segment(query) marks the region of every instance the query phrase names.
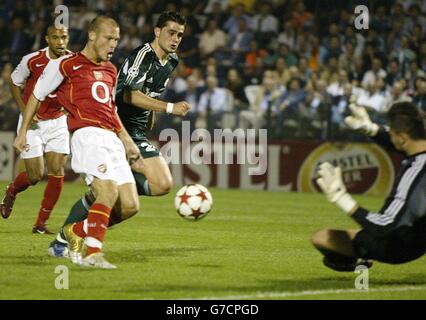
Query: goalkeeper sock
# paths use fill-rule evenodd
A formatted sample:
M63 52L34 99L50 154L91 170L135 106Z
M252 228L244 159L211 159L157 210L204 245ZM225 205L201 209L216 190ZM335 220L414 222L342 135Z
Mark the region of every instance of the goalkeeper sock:
M150 195L152 195L148 180L147 180L146 176L140 173L134 172L133 173L136 183L138 195L152 196Z

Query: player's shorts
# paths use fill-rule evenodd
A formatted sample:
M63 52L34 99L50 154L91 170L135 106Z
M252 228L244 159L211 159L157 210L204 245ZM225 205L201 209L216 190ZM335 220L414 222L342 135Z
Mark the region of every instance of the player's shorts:
M75 173L83 174L87 185L90 185L95 177L101 180L110 180L114 181L119 185L127 183L135 183L135 181L130 166L127 161L124 147L121 141L115 133L101 128L93 127L86 127L76 130L73 134L71 140L71 152L72 150L71 166Z
M26 134L26 141L28 148L20 153L20 157L23 159L28 159L40 157L45 153L49 152L53 152L61 154L70 154L70 141L66 115L64 115L55 119L42 120L31 125ZM20 129L22 122L22 114L19 119L18 130Z
M139 140L134 140L140 151L143 158L146 159L154 157L162 156L160 150L159 152L158 148L151 144L151 143L146 137L145 139Z
M422 256L426 251L425 241L419 241L412 232L406 232L406 235L380 237L365 230L362 230L357 233L353 242L353 247L357 256L366 259L371 259L385 263L398 264L408 262L416 259Z

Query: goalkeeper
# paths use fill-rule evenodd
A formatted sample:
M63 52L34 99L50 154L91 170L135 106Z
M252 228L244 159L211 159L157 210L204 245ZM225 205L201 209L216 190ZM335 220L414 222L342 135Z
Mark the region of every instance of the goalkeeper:
M327 162L321 164L319 168L317 182L329 201L336 204L340 209L354 219L362 228L357 230L340 230L324 229L312 235L312 243L324 256L323 261L326 266L337 271L354 271L357 265L364 265L370 268L373 260L393 264L399 264L414 260L422 256L426 250L426 133L423 116L413 103L406 102L394 103L386 115L389 128L380 127L371 121L365 109L352 103L350 107L352 115L345 118L345 122L350 128L361 131L368 135L376 142L388 150L398 151L404 153L406 157L402 162L391 191L382 207L377 214L362 207L348 194L342 179L341 169Z

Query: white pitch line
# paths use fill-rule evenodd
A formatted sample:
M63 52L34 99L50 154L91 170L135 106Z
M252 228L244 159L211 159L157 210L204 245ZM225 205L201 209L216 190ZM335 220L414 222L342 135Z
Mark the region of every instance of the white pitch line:
M417 291L426 290L426 286L407 286L403 287L386 287L372 288L368 290L350 289L340 289L318 290L312 290L289 292L260 292L255 294L249 295L242 295L215 297L186 298L178 298L178 300L230 300L253 299L284 298L304 296L319 295L353 293L360 293L383 292L396 292L413 291Z

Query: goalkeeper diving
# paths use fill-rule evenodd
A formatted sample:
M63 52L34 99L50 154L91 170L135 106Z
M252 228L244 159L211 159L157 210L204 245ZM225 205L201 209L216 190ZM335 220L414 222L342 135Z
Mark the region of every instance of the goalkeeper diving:
M423 114L415 105L409 102L401 102L393 104L386 116L388 126L383 127L376 124L371 121L364 107L357 105L351 100L350 108L353 114L345 118L346 125L352 129L360 131L369 136L377 143L389 151L398 151L405 155L391 190L382 207L377 213L362 207L355 201L347 191L343 181L341 169L327 162L323 163L319 166L317 183L329 201L333 203L360 225L362 229L354 230L342 230L324 229L319 231L312 236L312 243L324 256L323 261L326 266L337 271L354 271L359 264L370 268L374 260L385 263L396 264L408 262L421 257L426 252L426 133Z

